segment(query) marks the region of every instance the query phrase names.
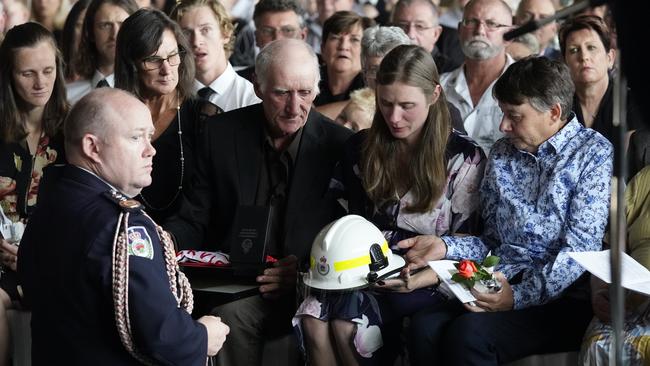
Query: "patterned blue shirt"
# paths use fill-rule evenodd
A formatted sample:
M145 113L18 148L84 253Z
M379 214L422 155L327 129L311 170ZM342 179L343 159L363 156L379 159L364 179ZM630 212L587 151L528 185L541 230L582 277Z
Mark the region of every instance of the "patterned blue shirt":
M507 138L499 140L494 146L490 154L481 188L482 215L485 222L485 231L481 237L442 237L448 247L447 258L452 259L468 258L481 261L490 250L502 260L495 270L502 271L509 280L521 272L522 282L513 285L514 308L519 309L546 303L558 297L585 271L566 254L573 251L595 251L600 250L608 215L612 169L613 149L608 140L595 131L584 127L574 118L558 132L540 146L536 155L516 149Z

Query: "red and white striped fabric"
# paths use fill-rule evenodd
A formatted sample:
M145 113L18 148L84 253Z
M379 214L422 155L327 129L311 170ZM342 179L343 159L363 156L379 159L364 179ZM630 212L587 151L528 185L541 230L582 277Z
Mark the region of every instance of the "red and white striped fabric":
M212 252L196 250L182 250L177 253L177 262L181 264L186 264L192 265L192 264L208 266L218 266L216 267L230 266L229 255L221 252Z

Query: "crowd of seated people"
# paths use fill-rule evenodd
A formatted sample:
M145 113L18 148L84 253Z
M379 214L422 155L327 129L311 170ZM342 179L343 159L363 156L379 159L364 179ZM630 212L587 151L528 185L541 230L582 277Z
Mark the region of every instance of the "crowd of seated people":
M614 120L615 30L606 12L572 17L561 23L552 22L510 44L502 36L518 24L546 18L559 8L550 0L521 0L516 7L504 0L472 0L447 7L430 0L365 3L353 0L262 0L258 1L182 0L175 2L120 0L41 1L0 0L0 194L2 229L0 248L0 366L9 362L8 309L48 309L23 302L18 242L35 209L51 165L65 164L63 124L70 109L90 94L86 104L100 96L124 100L126 94L97 91L119 89L134 97L127 105L147 108L154 130L149 137L150 181L126 199L164 229L177 248L229 252L236 219L252 207L268 221L267 254L276 259L255 278L260 294L228 303L202 306L230 327L228 337L213 361L220 365L260 364L262 344L272 338L293 334L308 364L386 364L405 353L412 364L501 364L533 354L579 350L582 339L581 363L598 364L611 347L607 287L594 281L589 298L588 274L567 256L568 251L598 251L605 247L613 153L618 141ZM345 293L319 293L305 298L295 289L299 273L308 267L312 241L323 226L348 213L364 216L382 230L393 250L404 257L408 266L401 276L368 289ZM645 266L646 184L650 159L650 135L639 112L639 104L630 90L627 106L628 199L629 253ZM503 258L496 270L503 289L497 294L478 294L475 306L461 304L437 290L441 281L432 270L422 270L427 260L483 259L489 251ZM650 359L637 343L650 329L645 322L647 299L630 295L626 315L626 342L632 363ZM128 351L136 358L148 351L137 347ZM560 321L568 330L558 337L555 330ZM96 167L105 164L98 144ZM237 47L248 36L249 47Z

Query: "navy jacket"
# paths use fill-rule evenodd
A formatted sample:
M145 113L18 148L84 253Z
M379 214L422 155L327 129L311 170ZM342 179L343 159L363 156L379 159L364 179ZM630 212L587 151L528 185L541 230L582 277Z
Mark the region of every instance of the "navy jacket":
M19 272L26 300L32 309L32 356L34 365L140 365L122 345L116 328L112 292L112 257L113 243L118 217L122 210L117 203L109 198L110 187L91 173L74 166L68 165L48 169L39 194L39 204L30 220L19 249ZM170 290L161 245L153 223L141 210L130 214L129 228L143 240L146 250L129 256L129 313L135 346L143 353L155 359L162 365L205 365L207 354L207 334L205 328L193 320L187 312L179 308Z

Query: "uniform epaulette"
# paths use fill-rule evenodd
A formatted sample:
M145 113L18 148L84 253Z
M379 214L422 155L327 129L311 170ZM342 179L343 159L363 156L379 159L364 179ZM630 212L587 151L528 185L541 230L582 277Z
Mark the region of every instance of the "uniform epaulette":
M124 212L139 212L143 210L143 205L135 199L129 198L123 194L117 191L113 190L108 190L102 194L111 201L118 205Z

